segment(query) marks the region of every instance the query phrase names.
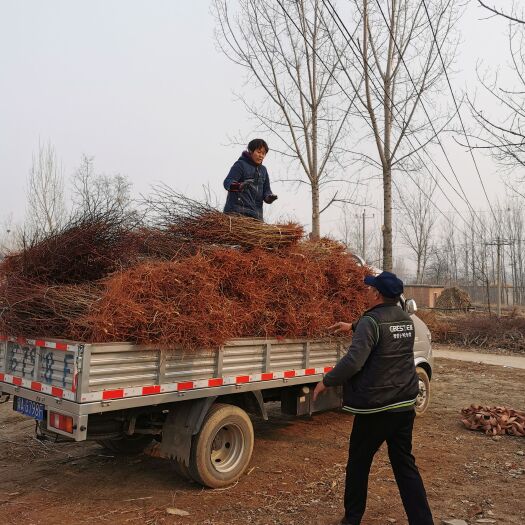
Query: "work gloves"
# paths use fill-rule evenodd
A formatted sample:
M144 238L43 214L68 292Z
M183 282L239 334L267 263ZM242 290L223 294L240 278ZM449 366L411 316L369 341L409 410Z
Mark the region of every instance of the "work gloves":
M229 191L234 192L240 192L242 191L249 186L250 186L254 183L254 179L247 179L246 181L240 182L235 181L230 184L230 186Z
M232 192L241 192L245 189L253 185L254 183L254 179L247 179L241 182L235 181L230 184L229 191ZM270 194L263 198L265 203L270 204L277 200L278 196L274 194Z
M270 204L274 202L274 201L278 199L278 196L274 194L269 194L264 198L264 202L268 204Z

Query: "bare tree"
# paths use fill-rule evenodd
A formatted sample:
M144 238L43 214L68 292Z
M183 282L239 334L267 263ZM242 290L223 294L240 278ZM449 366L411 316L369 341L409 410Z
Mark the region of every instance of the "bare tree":
M454 223L451 216L450 219L446 221L443 229L444 245L448 260L449 274L450 283L458 283L459 277L460 258L458 241L457 237L458 233L457 227Z
M342 214L338 226L338 234L339 238L347 247L351 252L365 259L367 263L380 267L381 252L380 239L378 234L379 228L372 219L375 219L376 215L365 215L366 219L365 224L365 232L363 229L363 208L346 204L341 207ZM364 244L366 247L366 253L362 252Z
M513 300L514 304L525 304L525 206L522 199L507 199L506 230L505 237L511 241L508 247L509 253L509 260L511 276L513 287Z
M362 158L381 171L383 187L383 269L392 270L392 185L394 172L406 172L425 168L419 153L433 143L452 115L448 109L439 107L437 95L441 89L444 73L449 67L455 55L457 40L453 34L458 15L457 0L436 0L432 2L416 0L353 0L361 20L362 40L355 47L359 55L364 79L363 89L359 92L359 99L373 137L378 158L365 154ZM426 108L432 94L432 115Z
M405 184L401 189L397 186L397 191L401 217L399 232L403 241L410 250L416 263L416 284L422 284L430 253L433 230L436 222L436 214L433 203L433 198L436 187L436 181L432 179L425 179L420 175L415 177L418 183L414 191L409 191Z
M489 7L482 2L478 2L483 6L505 18L510 18L508 39L510 59L510 70L512 77L502 80L499 71L489 74L483 74L478 71L478 78L483 92L498 110L492 115L476 100L469 99L471 111L479 126L475 136L477 141L472 144L473 148L486 151L499 165L511 172L525 167L525 23L521 18L508 16ZM507 184L511 190L525 198L525 193L513 184ZM518 175L518 182L523 183L525 179L522 175Z
M64 182L62 168L58 162L54 147L49 143L45 145L39 144L38 154L33 155L31 171L29 175L27 195L28 209L27 227L32 235L46 234L55 230L64 220L66 213L64 198Z
M393 262L393 272L398 276L402 278L402 280L406 280L408 278L409 272L407 268L406 261L405 257L399 256L401 257L396 257Z
M465 246L458 242L458 230L455 225L459 219L454 213L443 215L443 220L436 221L432 229L434 234L428 248L427 262L422 282L429 284L438 284L447 286L466 285L466 283L460 283L460 273L462 269L461 265L465 262L462 250ZM440 235L434 235L440 230Z
M484 300L491 312L491 303L495 298L494 292L496 280L496 262L494 241L497 237L502 235L502 229L503 218L500 210L496 207L489 212L471 210L468 220L473 226L470 232L470 238L466 238L467 244L465 248L469 255L470 273L470 281L472 297L475 300ZM484 294L479 294L480 287L485 289ZM455 255L457 261L460 257Z
M360 230L355 218L355 215L352 210L348 205L343 205L342 209L341 218L338 224L338 236L341 241L348 249L354 253L358 253L357 250L362 241Z
M431 250L430 256L427 268L427 279L429 283L436 285L445 285L448 281L449 271L448 260L444 252L439 245L434 245Z
M223 53L246 71L248 82L264 94L264 98L255 103L244 96L240 97L250 115L254 117L259 129L272 134L277 143L274 149L300 166L301 173L295 182L308 185L311 190L312 212L312 237L320 237L320 216L332 203L348 198L339 185L326 202L321 203L321 192L335 183L343 183L340 145L348 125L352 101L344 91L337 79L345 65L347 48L333 22L328 22L322 0L269 0L265 2L254 0L213 0L214 11L217 21L217 40Z
M510 13L507 13L502 10L488 4L488 3L481 0L478 0L478 3L484 8L496 15L500 16L509 20L513 22L521 24L525 24L525 20L522 15L514 15Z
M127 212L131 203L131 184L127 178L121 175L116 175L110 176L102 174L96 174L94 168L94 158L82 155L81 162L79 167L74 174L72 178L73 194L73 201L76 209L80 208L85 213L93 215L110 211Z

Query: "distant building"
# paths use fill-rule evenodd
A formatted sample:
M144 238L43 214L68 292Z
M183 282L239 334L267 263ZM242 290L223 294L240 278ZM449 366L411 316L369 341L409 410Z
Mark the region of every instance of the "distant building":
M434 308L438 298L445 288L444 286L419 284L404 285L404 296L408 299L414 299L418 307Z

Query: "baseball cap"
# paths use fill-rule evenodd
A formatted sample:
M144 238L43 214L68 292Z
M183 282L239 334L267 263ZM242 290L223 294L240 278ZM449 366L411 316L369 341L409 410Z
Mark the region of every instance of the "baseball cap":
M364 279L364 283L375 288L384 296L390 298L396 297L402 294L404 289L403 282L393 273L385 271L376 276L366 276Z

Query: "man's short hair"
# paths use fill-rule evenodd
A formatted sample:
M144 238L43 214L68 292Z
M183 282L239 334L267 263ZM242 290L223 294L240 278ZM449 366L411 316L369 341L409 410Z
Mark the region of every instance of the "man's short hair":
M266 142L262 139L254 139L249 142L247 147L250 152L253 152L261 148L261 147L264 148L266 153L268 153L269 149L269 148Z

